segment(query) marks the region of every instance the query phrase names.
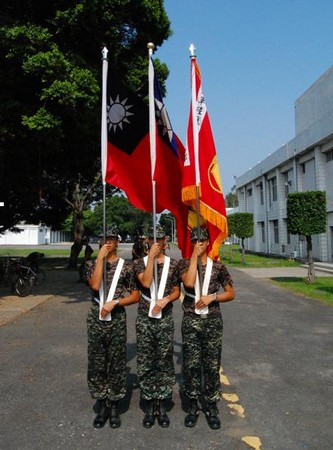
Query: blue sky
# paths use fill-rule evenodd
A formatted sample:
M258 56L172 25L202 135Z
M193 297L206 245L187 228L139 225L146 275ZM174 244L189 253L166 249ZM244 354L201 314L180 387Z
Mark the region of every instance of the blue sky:
M294 102L305 91L333 64L333 0L165 0L165 6L174 34L153 55L167 64L170 70L165 101L174 130L185 144L186 132L190 102L190 73L189 44L194 43L201 73L203 90L215 140L224 191L227 195L234 183L233 176L241 175L294 137Z

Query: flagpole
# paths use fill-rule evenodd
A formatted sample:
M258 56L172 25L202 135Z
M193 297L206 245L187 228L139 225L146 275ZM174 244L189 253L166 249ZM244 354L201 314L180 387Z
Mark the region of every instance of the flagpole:
M106 176L107 154L107 86L108 64L108 50L105 46L102 51L102 97L101 130L101 166L102 176L103 198L103 243L105 243L106 237L106 182L105 180ZM106 260L104 257L103 264L103 303L105 302L106 284Z
M194 158L195 173L196 195L196 214L197 222L198 236L200 236L200 199L199 201L200 193L200 185L201 181L200 176L199 153L199 143L198 141L199 131L197 119L197 92L195 66L196 57L195 53L195 49L196 50L192 42L189 48L191 61L191 102L192 122L193 136ZM201 255L198 259L198 271L199 275L200 297L202 290L202 266Z
M154 84L154 70L152 60L152 56L155 45L151 42L147 44L149 61L148 77L149 85L149 124L150 146L151 175L152 185L152 200L153 222L154 244L157 240L156 235L156 184L155 177L156 155L156 126L155 107ZM157 261L155 257L154 262L154 270L155 290L154 295L156 301L157 299L158 285L157 268Z

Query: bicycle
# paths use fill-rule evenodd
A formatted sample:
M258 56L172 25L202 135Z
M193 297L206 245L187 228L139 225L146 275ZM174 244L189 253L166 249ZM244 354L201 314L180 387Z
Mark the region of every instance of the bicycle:
M44 283L46 277L45 273L42 269L38 268L34 270L31 266L27 266L20 263L18 263L22 272L24 277L29 279L32 283L34 286L38 286Z
M24 297L28 295L32 292L33 284L33 279L25 276L24 272L22 270L21 266L16 259L10 258L12 257L7 257L5 263L1 269L0 279L3 281L5 286L11 286L12 292L14 292L21 297Z
M23 270L28 278L32 278L34 285L40 285L44 283L46 277L44 271L39 267L40 261L44 256L44 253L37 252L33 252L26 257L21 259L20 263Z

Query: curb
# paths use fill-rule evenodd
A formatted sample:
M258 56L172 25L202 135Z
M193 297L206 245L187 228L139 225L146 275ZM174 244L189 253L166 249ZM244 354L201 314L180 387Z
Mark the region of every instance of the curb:
M12 321L18 317L28 312L49 299L55 295L53 294L46 295L40 295L23 297L11 296L7 296L3 297L0 301L0 327Z

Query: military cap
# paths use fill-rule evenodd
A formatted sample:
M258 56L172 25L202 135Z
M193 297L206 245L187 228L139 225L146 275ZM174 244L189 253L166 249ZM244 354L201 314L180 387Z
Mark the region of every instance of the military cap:
M109 237L109 238L113 237L117 237L115 238L119 239L119 231L117 226L115 225L111 225L111 226L107 228L106 233L106 238Z
M205 228L201 228L195 227L191 229L190 236L190 240L208 240L209 238L208 230Z
M156 238L159 239L164 238L166 235L166 233L163 227L162 226L158 224L157 226L156 224ZM148 232L148 236L150 237L154 237L154 227L150 227Z

